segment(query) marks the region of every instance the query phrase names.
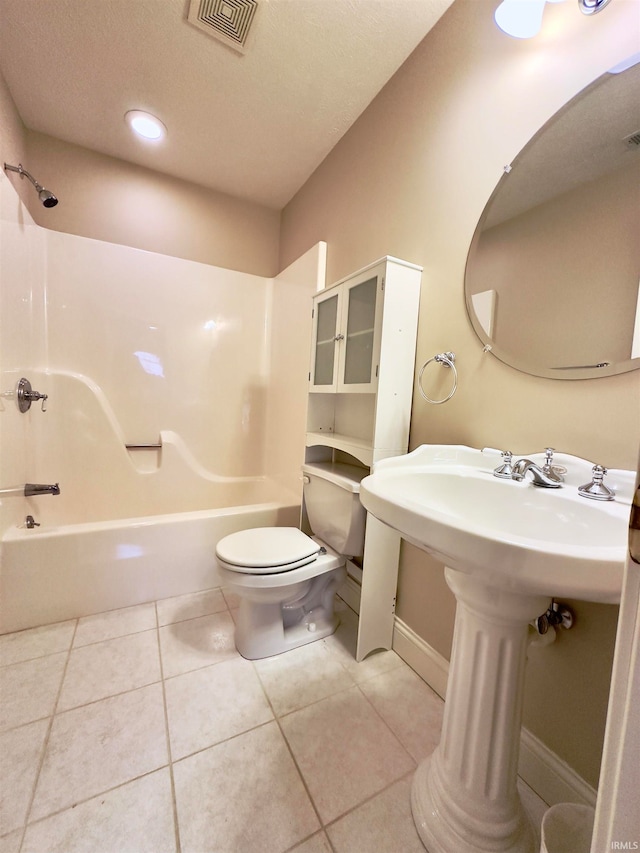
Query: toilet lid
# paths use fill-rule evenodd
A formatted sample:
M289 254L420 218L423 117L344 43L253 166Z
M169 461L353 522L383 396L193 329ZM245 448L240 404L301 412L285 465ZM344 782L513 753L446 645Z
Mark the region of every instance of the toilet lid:
M310 562L320 550L320 545L297 528L276 527L274 528L257 528L241 531L224 537L217 545L216 555L219 559L232 566L241 567L243 571L254 573L271 572L277 567L284 568L295 562L300 566L304 562Z

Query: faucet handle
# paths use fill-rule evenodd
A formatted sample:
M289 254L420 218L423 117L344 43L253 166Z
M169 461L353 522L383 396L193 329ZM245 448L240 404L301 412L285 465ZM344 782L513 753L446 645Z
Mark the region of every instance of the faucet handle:
M494 476L499 478L510 479L512 478L513 470L512 464L513 456L512 452L508 450L500 452L504 462L494 470Z
M611 489L603 483L604 477L607 473L607 469L603 466L597 464L592 467L592 482L583 485L578 488L579 495L588 498L598 500L614 500L614 494Z
M548 446L545 450L545 463L542 470L553 479L563 483L564 477L563 475L567 473L567 468L561 465L554 464L553 459L553 455L556 449Z

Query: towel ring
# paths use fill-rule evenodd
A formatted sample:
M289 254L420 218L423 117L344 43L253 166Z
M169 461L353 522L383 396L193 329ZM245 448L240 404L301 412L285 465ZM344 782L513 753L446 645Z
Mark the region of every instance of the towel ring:
M435 355L424 363L419 373L418 381L418 385L421 395L427 402L438 405L447 402L454 394L457 388L458 377L457 370L455 366L455 353L451 352L443 352ZM440 363L445 367L453 369L453 385L449 394L444 398L440 400L434 400L428 397L422 386L422 378L425 368L433 361Z

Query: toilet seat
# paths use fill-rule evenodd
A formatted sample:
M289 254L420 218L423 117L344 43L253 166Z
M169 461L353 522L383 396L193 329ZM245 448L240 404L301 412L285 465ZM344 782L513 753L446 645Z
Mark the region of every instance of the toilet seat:
M321 550L321 546L315 541L297 528L276 527L272 528L253 528L228 535L221 540L216 548L216 558L228 570L250 575L280 574L314 562Z

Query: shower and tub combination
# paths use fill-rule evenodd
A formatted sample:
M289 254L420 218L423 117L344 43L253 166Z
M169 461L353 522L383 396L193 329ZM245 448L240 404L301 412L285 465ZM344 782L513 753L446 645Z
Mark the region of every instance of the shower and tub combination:
M91 426L101 437L103 452L92 464L89 450L79 454L80 471L63 471L59 484L24 484L17 495L0 495L7 502L23 497L24 514L2 536L2 572L0 576L0 634L218 586L220 581L215 559L216 543L225 536L247 528L297 525L301 508L296 494L266 476L226 477L212 474L199 466L178 434L162 430L157 449L140 445L129 450L111 426L110 419L96 417ZM48 378L52 399L57 396L88 397L87 384L77 377L51 374Z
M0 633L9 632L221 585L214 553L219 539L246 528L299 525L302 484L299 466L303 457L310 297L319 288L325 246L320 243L276 278L252 275L45 229L34 223L6 174L0 172L0 225L3 249L3 284L0 299L0 439L5 450L0 461ZM42 199L43 187L21 167L5 168L31 180ZM20 402L37 402L28 412L21 411Z

